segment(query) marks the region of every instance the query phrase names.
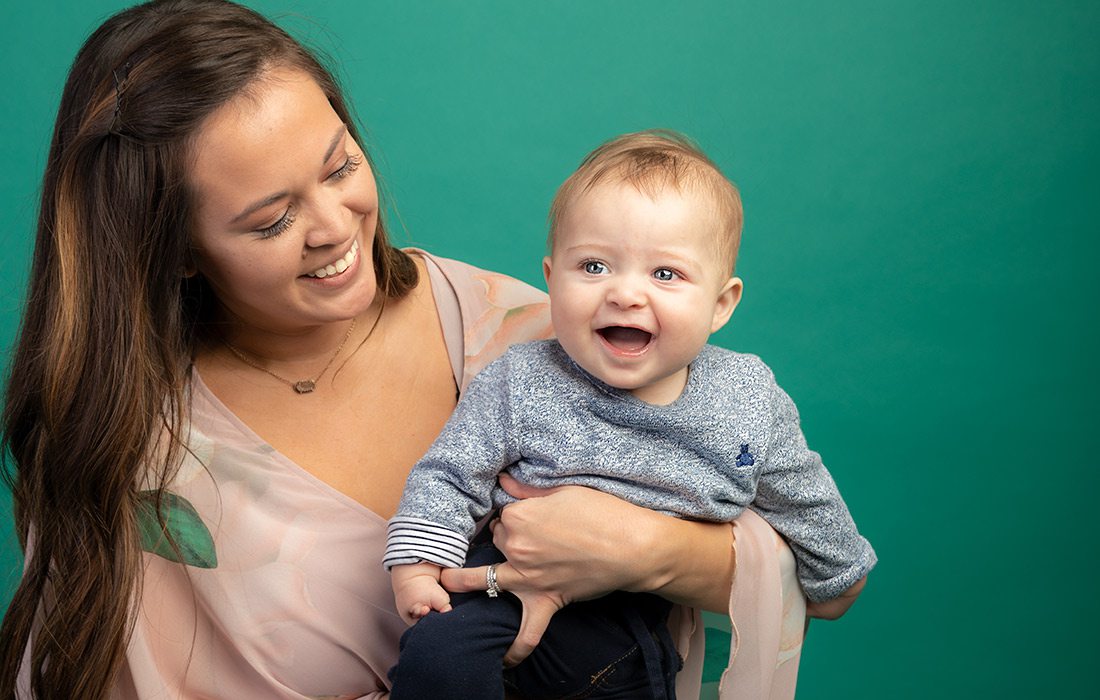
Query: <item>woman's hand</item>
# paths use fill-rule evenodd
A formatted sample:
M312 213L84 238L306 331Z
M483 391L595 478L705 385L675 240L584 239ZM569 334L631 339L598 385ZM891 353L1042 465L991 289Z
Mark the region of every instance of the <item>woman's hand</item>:
M525 659L539 642L553 614L570 602L597 597L617 589L638 590L642 580L637 561L621 556L628 545L624 517L629 520L635 507L619 499L588 488L571 486L548 489L536 489L522 485L507 475L500 475L501 486L511 495L522 500L503 508L499 518L491 523L494 544L509 560L497 567L496 576L499 587L516 595L523 605L523 615L518 635L505 656L505 665L514 665ZM453 592L485 590L485 566L462 569L445 569L442 573L442 586Z
M674 601L715 610L726 611L733 564L730 526L694 522L668 517L589 488L569 486L541 490L521 485L509 476L500 475L501 487L521 501L505 507L492 526L494 543L509 560L497 568L498 586L517 595L525 606L520 633L505 657L507 663L518 663L534 649L553 613L569 602L597 597L616 590L653 592ZM442 583L451 592L485 590L485 567L444 570Z

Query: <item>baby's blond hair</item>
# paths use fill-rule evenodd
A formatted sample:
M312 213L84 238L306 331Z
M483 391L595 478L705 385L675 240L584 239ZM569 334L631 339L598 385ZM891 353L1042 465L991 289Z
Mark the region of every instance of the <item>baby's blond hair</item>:
M667 185L679 192L688 190L704 197L713 205L716 225L715 238L719 260L723 262L726 272L732 272L737 256L743 221L741 200L737 189L692 140L672 130L656 129L622 135L604 143L586 156L578 168L559 188L552 202L549 214L548 247L552 253L557 229L567 208L578 198L599 184L613 178L630 185L649 197L656 198Z

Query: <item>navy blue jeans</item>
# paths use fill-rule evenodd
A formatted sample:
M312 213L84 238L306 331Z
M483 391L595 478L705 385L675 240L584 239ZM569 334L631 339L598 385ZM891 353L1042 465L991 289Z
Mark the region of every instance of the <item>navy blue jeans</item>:
M520 600L506 592L494 600L482 592L451 595L453 610L444 614L430 612L401 637L399 663L388 672L393 686L391 700L500 700L506 689L526 700L577 698L637 700L641 698L674 699L674 682L681 663L666 625L671 603L651 594L616 592L602 598L568 605L554 616L541 642L526 660L514 668L502 670L503 656L518 632L521 618ZM505 558L489 544L472 548L466 565L475 566L501 562Z

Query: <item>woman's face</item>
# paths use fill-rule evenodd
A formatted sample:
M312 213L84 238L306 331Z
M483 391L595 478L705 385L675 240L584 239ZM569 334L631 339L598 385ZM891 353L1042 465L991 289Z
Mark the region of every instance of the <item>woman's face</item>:
M207 279L230 316L243 325L278 333L298 333L324 323L352 318L364 311L373 301L377 287L370 255L378 218L378 197L372 173L361 147L355 142L317 84L304 72L293 69L272 69L247 91L213 113L197 134L191 178L197 212L193 234L197 271Z

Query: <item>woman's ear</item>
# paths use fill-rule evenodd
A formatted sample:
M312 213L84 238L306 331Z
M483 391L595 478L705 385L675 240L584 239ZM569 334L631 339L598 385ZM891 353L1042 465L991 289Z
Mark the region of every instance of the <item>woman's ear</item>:
M181 270L181 277L185 279L193 277L198 274L197 267L195 260L195 251L193 247L189 246L185 252L185 258Z
M715 304L711 329L711 333L718 331L727 323L742 297L743 283L739 277L731 276L724 284L718 294Z

